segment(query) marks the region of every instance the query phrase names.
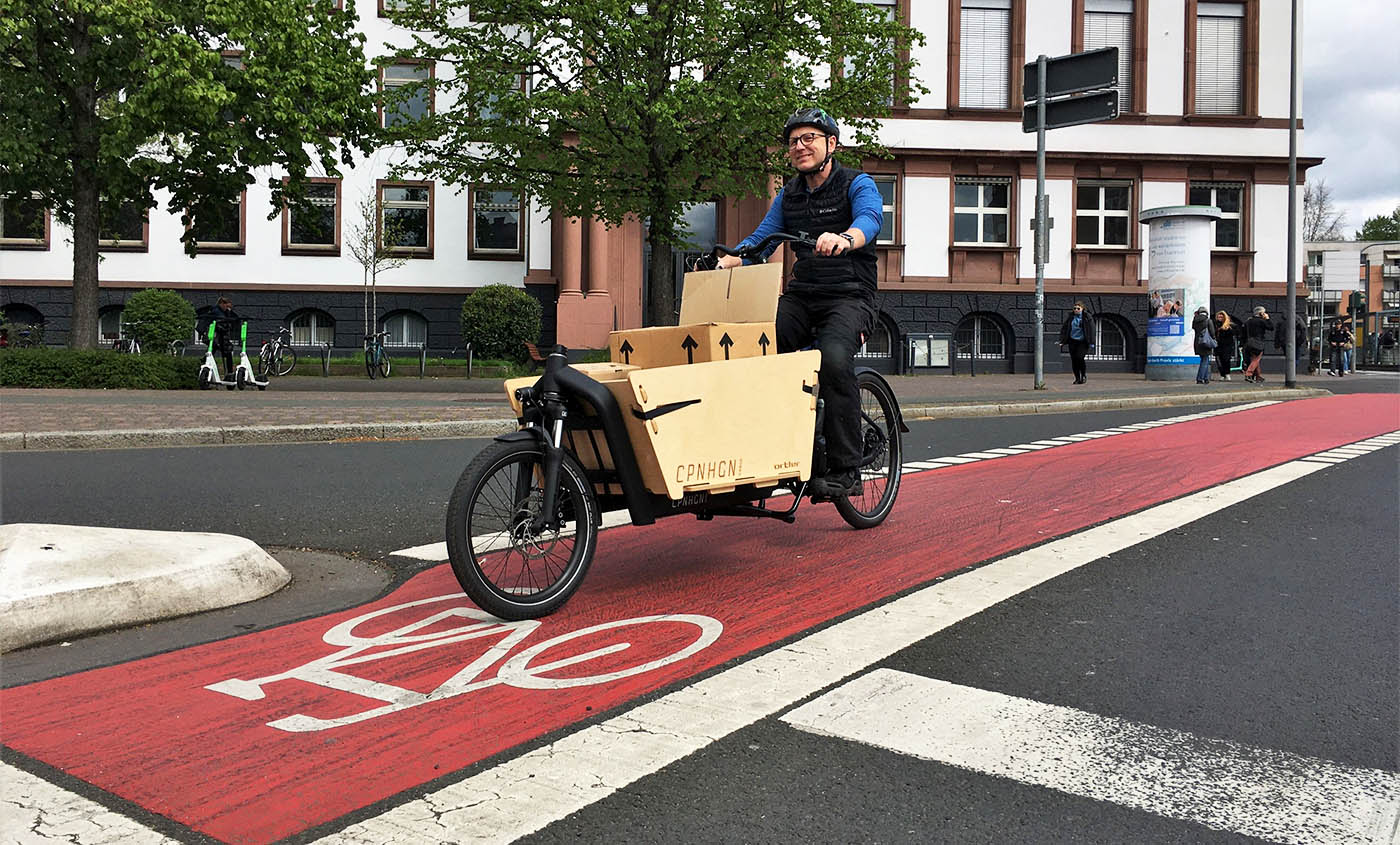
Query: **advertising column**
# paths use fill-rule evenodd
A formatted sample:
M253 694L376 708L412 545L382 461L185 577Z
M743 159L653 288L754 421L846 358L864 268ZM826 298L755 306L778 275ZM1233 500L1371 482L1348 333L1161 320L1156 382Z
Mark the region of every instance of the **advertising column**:
M1149 304L1145 374L1147 380L1186 380L1195 378L1199 359L1194 350L1194 335L1189 325L1197 307L1204 306L1210 313L1210 268L1214 221L1222 215L1218 208L1209 206L1172 206L1141 211L1139 221L1149 226L1148 247Z

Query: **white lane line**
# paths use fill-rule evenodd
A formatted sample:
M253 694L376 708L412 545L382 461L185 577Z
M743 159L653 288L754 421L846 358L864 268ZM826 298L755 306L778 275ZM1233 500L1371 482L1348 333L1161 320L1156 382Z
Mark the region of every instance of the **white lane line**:
M1014 448L1028 450L1041 450L1051 448L1058 444L1043 443L1038 442L1034 443L1028 443L1018 444L1010 448Z
M782 720L804 731L863 743L906 755L1128 807L1225 831L1277 842L1352 845L1387 842L1400 819L1400 775L1190 734L885 669L877 669L783 715Z
M980 460L996 458L1001 456L1001 455L988 452L973 452L960 454L958 457L969 458Z
M25 845L87 843L133 843L137 845L175 845L176 841L86 798L53 785L35 776L7 764L0 763L0 796L4 797L0 810L0 841Z
M714 742L850 676L955 623L1059 575L1326 468L1316 463L1293 461L1050 542L940 582L826 628L586 728L354 825L320 841L372 845L388 841L441 841L508 842L541 829Z
M986 452L996 455L1006 455L1021 454L1030 450L1023 447L1001 447L1003 448L998 448L986 450Z
M974 462L979 459L973 458L969 458L957 456L945 456L934 459L934 461L947 464L964 464Z
M914 461L903 464L904 469L923 470L934 469L950 465L939 461Z

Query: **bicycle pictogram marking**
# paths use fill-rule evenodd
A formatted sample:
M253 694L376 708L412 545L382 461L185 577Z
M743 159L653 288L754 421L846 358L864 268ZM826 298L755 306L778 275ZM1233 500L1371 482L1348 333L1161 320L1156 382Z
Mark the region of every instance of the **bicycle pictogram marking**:
M458 593L411 601L373 611L339 623L326 631L322 641L341 649L279 673L253 679L233 678L207 685L206 689L250 701L265 699L267 685L294 680L385 702L382 706L330 719L298 713L267 722L269 727L288 732L312 732L341 727L441 701L502 684L526 690L549 690L608 683L654 670L685 659L716 642L724 626L712 617L695 614L662 614L604 622L555 636L510 655L542 624L536 620L504 622L476 608L464 605L465 597ZM699 635L683 648L629 667L588 675L559 677L548 674L626 651L633 643L620 641L548 662L534 663L550 650L582 638L629 627L678 623L696 626ZM429 649L498 636L487 650L428 693L357 675L342 670ZM449 601L460 603L383 633L363 637L354 632L362 625L399 612ZM481 677L488 669L501 662L493 677ZM438 627L456 620L466 622L455 627Z

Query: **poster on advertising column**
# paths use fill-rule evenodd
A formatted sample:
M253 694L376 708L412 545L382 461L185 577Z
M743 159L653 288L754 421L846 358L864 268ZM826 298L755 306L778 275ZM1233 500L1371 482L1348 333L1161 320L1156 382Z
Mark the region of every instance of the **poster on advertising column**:
M1148 380L1182 380L1194 378L1199 359L1194 350L1194 334L1188 324L1197 307L1203 306L1210 310L1210 267L1214 221L1220 217L1220 209L1208 206L1175 206L1144 210L1139 221L1148 226L1148 289L1149 301L1145 374Z

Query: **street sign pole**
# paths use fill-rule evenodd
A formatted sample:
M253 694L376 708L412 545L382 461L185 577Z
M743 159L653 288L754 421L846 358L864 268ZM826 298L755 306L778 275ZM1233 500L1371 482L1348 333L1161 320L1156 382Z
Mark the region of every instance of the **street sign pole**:
M1296 214L1297 166L1297 0L1291 1L1290 95L1288 213L1286 294L1287 300L1285 312L1288 329L1286 339L1285 388L1297 387L1296 316L1296 245L1297 225Z
M1046 258L1047 216L1045 186L1047 82L1047 57L1042 54L1037 57L1037 147L1036 170L1036 226L1034 242L1036 276L1035 305L1034 390L1045 390L1044 369L1044 267Z

